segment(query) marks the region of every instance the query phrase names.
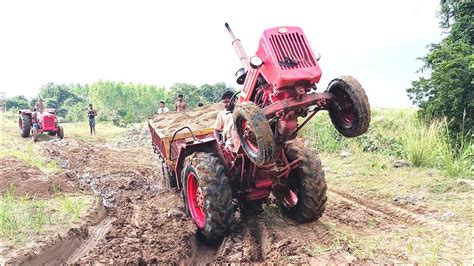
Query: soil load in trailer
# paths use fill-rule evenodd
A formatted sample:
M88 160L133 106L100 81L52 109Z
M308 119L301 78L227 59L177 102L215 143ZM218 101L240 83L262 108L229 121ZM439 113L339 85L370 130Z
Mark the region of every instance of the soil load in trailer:
M176 187L177 183L174 171L176 161L179 151L179 146L185 144L187 139L193 139L193 134L196 139L201 139L213 137L213 127L218 114L224 107L222 103L216 103L204 107L177 112L169 112L156 115L148 119L148 124L152 138L152 144L155 152L161 157L163 175L164 173L165 184L170 187ZM179 131L177 130L187 127L191 130L186 129Z

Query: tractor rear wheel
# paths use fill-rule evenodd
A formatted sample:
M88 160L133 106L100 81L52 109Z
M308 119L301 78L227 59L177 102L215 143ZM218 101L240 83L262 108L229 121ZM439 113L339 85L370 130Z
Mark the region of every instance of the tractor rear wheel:
M31 122L29 117L25 115L20 115L19 120L19 127L20 135L25 138L30 136L30 129L31 131L30 124Z
M305 145L304 141L300 139L296 139L288 144L286 153L290 162L300 158L302 161L301 165L290 173L288 180L288 190L276 194L279 204L289 216L291 218L301 223L314 221L320 218L325 210L325 206L327 199L326 193L327 188L321 163L315 150Z
M263 114L259 112L259 108L252 102L242 102L237 104L233 112L233 119L235 128L242 148L249 158L255 165L260 166L264 165L273 161L274 153L276 149L272 131L268 121Z
M331 81L328 86L327 92L334 94L334 99L329 108L329 115L333 124L339 133L346 137L356 137L361 135L367 131L371 120L371 114L369 102L364 90L359 82L354 78L350 76L342 76Z
M204 242L211 243L221 240L227 233L232 223L234 210L232 200L232 193L228 179L225 173L225 169L217 156L211 153L198 152L186 157L182 176L183 178L184 199L187 213L192 217L198 229L198 235Z

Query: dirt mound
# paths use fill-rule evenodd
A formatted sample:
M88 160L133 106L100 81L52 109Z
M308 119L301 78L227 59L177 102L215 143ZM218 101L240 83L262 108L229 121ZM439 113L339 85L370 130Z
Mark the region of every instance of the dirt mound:
M56 192L69 193L73 193L79 191L79 189L76 182L72 181L67 174L63 173L55 175L49 176L44 173L36 167L29 165L24 161L20 159L12 157L7 157L3 158L0 158L0 193L3 194L7 192L10 186L12 186L16 195L21 196L26 196L40 198L48 198L54 196Z
M108 146L115 148L119 148L140 147L149 147L151 143L151 135L147 124L143 123L144 124L135 125L129 130L122 140L119 141Z
M149 122L155 130L158 133L163 136L167 136L173 134L176 130L186 126L190 127L193 130L199 130L203 129L212 128L215 122L217 116L220 111L225 109L223 103L216 103L214 104L205 106L200 108L192 109L181 112L171 112L159 114L149 120Z

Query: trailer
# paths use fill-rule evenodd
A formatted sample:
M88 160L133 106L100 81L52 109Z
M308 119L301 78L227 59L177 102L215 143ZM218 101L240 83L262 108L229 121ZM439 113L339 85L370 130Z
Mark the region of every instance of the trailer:
M186 110L182 112L170 112L159 114L147 120L151 136L152 144L154 152L159 156L164 179L164 183L167 188L181 188L181 182L177 179L176 170L177 158L181 149L185 148L187 144L213 139L213 125L219 111L223 109L221 102L203 107L190 110Z

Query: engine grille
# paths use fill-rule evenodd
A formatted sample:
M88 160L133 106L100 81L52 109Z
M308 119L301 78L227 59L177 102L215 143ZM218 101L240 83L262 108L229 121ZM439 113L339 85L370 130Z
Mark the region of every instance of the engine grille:
M55 124L54 117L46 116L42 118L43 122L43 128L54 128L55 126Z
M271 35L269 39L276 56L280 64L279 63L281 70L286 70L303 68L314 67L316 64L311 51L309 50L304 38L301 34L293 32L293 33L275 35Z

